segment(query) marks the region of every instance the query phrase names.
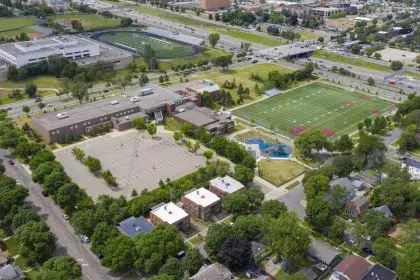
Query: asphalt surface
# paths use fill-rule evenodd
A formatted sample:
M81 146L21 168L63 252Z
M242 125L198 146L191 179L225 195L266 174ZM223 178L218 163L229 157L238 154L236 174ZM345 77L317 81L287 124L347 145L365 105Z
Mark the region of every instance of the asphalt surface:
M74 230L70 224L63 218L63 214L60 208L48 197L44 197L41 193L41 186L32 181L31 176L23 166L6 150L0 149L0 159L6 168L6 175L15 179L20 184L24 185L29 191L27 202L35 209L50 228L51 232L55 235L57 248L56 255L69 255L75 258L82 267L83 279L99 280L108 279L120 279L120 277L111 274L105 268L101 267L98 259L90 250L87 245L83 244L78 236L74 235ZM11 165L7 162L12 158L15 164Z

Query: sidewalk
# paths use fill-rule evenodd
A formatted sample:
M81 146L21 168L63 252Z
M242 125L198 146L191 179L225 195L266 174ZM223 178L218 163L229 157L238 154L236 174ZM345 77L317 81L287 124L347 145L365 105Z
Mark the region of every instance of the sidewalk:
M287 187L298 181L301 182L304 176L304 174L303 174L299 176L282 185L271 192L266 194L265 196L265 200L272 200L277 199L283 195L288 192Z

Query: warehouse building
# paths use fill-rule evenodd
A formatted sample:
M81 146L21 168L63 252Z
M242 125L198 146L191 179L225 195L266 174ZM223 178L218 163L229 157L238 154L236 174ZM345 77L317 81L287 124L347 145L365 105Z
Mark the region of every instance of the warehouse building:
M204 188L197 189L193 189L185 193L185 195L181 197L181 201L182 201L185 209L192 215L200 219L207 220L214 214L220 212L221 208L221 199L216 195L208 190Z
M182 230L186 230L190 225L190 216L181 208L172 202L167 203L162 203L152 207L152 211L150 213L150 219L152 224L157 225L161 223L165 223L169 225L173 225L177 227Z
M98 45L93 43L90 41L74 36L59 36L50 38L31 41L1 44L0 47L0 59L11 65L13 65L19 68L27 64L39 62L48 59L49 56L62 55L69 59L77 59L96 56L100 56L100 50Z

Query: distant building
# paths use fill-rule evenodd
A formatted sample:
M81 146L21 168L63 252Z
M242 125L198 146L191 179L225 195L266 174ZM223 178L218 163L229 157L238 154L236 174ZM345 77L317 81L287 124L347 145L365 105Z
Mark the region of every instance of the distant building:
M24 65L48 60L48 56L61 55L69 59L76 59L88 57L99 56L100 52L98 44L96 44L88 40L79 37L67 35L65 36L52 37L47 39L41 39L33 41L18 42L2 44L0 46L0 60L4 60L8 64L13 65L19 68Z
M62 0L47 0L46 3L46 5L50 7L55 11L63 11L68 10L70 6L68 1Z
M9 280L25 279L26 278L24 273L23 272L19 267L10 265L11 264L8 264L1 267L0 268L0 279Z
M415 180L419 180L420 178L420 162L416 160L411 158L407 158L402 164L402 167L407 167L409 172L411 176L411 179Z
M378 263L377 263L367 271L360 279L361 280L370 280L374 279L383 280L394 280L398 279L398 278L397 274L393 271Z
M225 9L230 7L230 0L200 0L200 8L204 9L205 10L214 10Z
M229 269L219 263L215 263L208 266L203 266L196 274L189 278L191 280L229 280L233 279L233 275L229 270Z
M352 181L353 186L359 191L363 190L365 187L365 183L363 181L357 180L353 180L355 181Z
M310 245L307 251L308 255L311 259L315 261L316 266L319 270L324 271L329 268L334 267L340 260L340 252L328 244L322 241L318 240L312 240Z
M164 223L175 226L182 230L186 230L190 225L190 218L188 214L183 209L171 202L168 203L162 203L152 207L152 211L150 211L150 219L153 225L157 225L161 223Z
M357 196L350 200L347 204L345 208L346 214L347 212L350 216L354 218L358 216L363 212L369 208L370 204L366 197L362 195L363 196Z
M245 187L244 185L231 177L227 175L223 177L218 177L214 179L209 182L209 190L214 193L219 197L222 198L228 194L244 189Z
M192 215L200 219L206 220L210 218L212 214L220 212L221 208L221 199L216 195L208 190L204 188L197 189L193 189L187 192L181 199L186 210L188 212Z
M316 15L322 16L325 18L331 17L332 16L338 13L343 12L346 10L342 8L333 8L325 7L321 7L319 8L311 8L310 11L311 12Z
M132 238L134 238L139 232L146 234L152 231L154 227L154 226L143 217L142 216L138 218L132 217L128 218L118 223L118 227L119 231L128 236Z
M358 280L371 268L371 264L362 257L358 256L352 254L348 256L342 261L334 268L334 273L330 279L331 280Z

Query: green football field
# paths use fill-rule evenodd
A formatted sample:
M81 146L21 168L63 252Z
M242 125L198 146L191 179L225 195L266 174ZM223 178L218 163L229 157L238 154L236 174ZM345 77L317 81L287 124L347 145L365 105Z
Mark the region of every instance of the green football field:
M112 32L114 33L104 34L101 35L97 38L101 41L119 46L141 54L143 52L146 45L150 45L153 50L155 50L156 56L159 58L176 58L188 56L194 54L195 50L192 46L182 44L163 38L153 37L146 34L139 33L125 32Z
M373 118L391 110L395 107L395 104L378 98L360 94L361 93L352 92L330 85L318 82L316 82L281 94L238 109L233 111L234 115L249 121L255 121L256 124L273 130L283 135L294 137L298 135L310 127L314 127L324 130L322 131L334 140L339 136L357 130L357 123L368 117Z

